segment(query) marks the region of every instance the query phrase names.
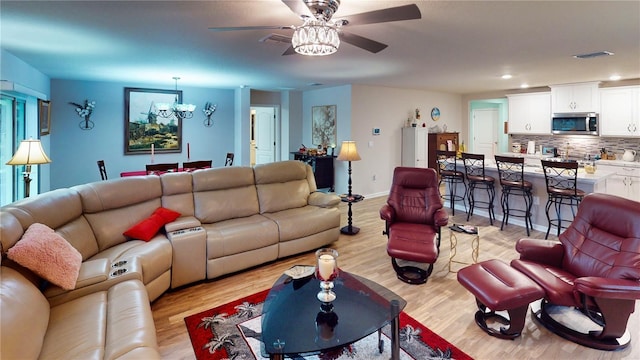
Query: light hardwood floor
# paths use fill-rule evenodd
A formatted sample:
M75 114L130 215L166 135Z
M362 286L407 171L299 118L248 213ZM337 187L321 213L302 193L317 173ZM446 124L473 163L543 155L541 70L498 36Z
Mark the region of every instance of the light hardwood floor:
M473 319L476 308L473 296L457 282L455 273L448 273L449 241L449 229L443 230L440 256L427 283L423 285L409 285L397 280L386 251L386 237L382 235L384 224L377 213L387 197L377 197L353 204L353 224L361 228L360 233L354 236L341 235L339 240L332 245L339 253L339 265L343 270L367 277L392 290L407 300L406 312L425 325L474 358L481 359L640 359L640 302L636 302L636 310L629 322L632 339L631 346L621 351L609 352L590 349L565 340L538 325L528 316L522 336L515 340L502 340L489 336L478 328ZM152 308L161 354L165 359L193 359L194 355L183 318L270 287L283 271L296 264L314 264L314 252L308 252L215 280L204 282L164 294L152 304ZM470 219L469 224L481 226L481 234L479 261L497 258L507 262L518 256L513 247L516 240L526 235L524 229L515 225L509 225L501 232L499 222L490 227L487 219L476 215ZM459 240L456 259L471 261L470 238L463 235ZM458 210L455 217L450 217L450 223L467 223L465 214ZM346 226L346 204L341 203L342 223ZM530 238L545 238L543 233L534 231Z

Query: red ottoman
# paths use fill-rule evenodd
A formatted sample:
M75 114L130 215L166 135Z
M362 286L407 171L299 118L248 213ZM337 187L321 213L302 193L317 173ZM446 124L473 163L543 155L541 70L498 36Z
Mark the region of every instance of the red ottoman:
M513 339L519 336L524 326L526 313L530 302L543 298L544 290L526 276L503 262L494 259L471 265L460 270L457 274L458 281L476 297L476 302L479 310L475 313L475 320L478 326L490 335L505 339ZM491 317L509 327L500 327L499 331L488 326L486 322ZM508 312L508 319L494 312L503 310Z

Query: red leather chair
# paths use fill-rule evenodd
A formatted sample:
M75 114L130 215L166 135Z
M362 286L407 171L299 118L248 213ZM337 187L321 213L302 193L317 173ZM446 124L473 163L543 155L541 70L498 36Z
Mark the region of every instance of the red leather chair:
M569 227L559 237L559 242L529 239L520 239L515 246L521 257L511 262L511 266L528 276L544 289L545 296L533 314L538 321L551 331L565 338L585 346L606 350L612 350L626 347L630 341L630 335L626 329L628 320L635 307L635 301L640 299L640 203L615 196L596 193L585 196L580 204L575 218ZM556 318L558 313L572 308L579 309L581 313L595 323L591 331L577 330L567 318L561 322Z
M434 169L427 168L397 167L394 171L391 189L387 202L380 210L381 219L385 220L385 231L382 233L388 236L387 252L391 258L393 267L399 279L410 284L421 284L426 282L438 257L442 226L446 226L448 222L448 216L442 205L438 184L438 177ZM397 259L413 262L430 264L426 270L413 265L401 266L397 263Z

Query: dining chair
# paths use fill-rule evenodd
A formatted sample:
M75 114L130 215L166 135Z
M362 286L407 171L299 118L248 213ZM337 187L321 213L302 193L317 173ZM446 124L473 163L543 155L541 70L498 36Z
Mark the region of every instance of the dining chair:
M166 163L152 164L148 164L146 165L146 169L147 175L160 175L167 172L177 172L178 170L178 164L177 162L175 163Z
M106 180L108 179L107 175L106 168L104 160L98 160L97 163L99 169L100 175L102 180Z
M198 169L212 168L212 160L201 160L203 161L199 161L183 162L182 168L186 171L192 171Z
M234 153L228 153L226 154L225 165L223 166L232 166L233 164L234 157Z

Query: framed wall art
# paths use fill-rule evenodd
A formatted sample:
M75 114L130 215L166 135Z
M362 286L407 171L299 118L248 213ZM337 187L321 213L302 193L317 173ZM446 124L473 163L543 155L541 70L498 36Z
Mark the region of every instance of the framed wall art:
M182 120L173 116L166 118L159 115L155 104L162 103L173 104L176 100L181 103L182 97L182 90L166 90L135 88L125 88L125 155L144 154L150 154L153 143L155 153L172 153L181 152L182 132Z
M312 141L313 145L319 145L325 147L329 147L336 144L336 134L337 126L336 105L325 105L321 106L312 106Z
M43 100L38 98L38 116L40 136L46 135L50 134L50 105L51 105L50 101Z

